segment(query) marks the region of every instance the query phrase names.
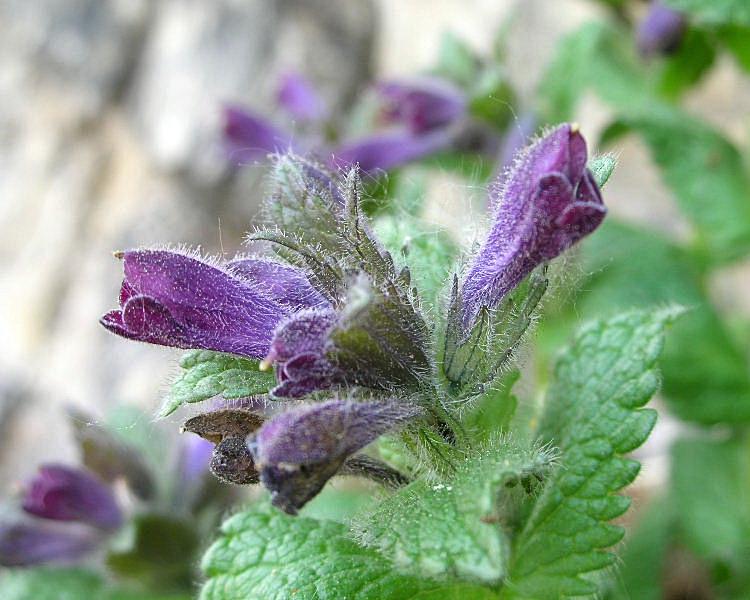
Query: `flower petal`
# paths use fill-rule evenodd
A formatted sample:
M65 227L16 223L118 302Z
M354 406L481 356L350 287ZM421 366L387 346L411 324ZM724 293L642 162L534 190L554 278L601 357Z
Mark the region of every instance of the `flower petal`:
M412 405L386 401L360 402L333 400L283 412L264 424L248 441L260 474L261 483L272 492L272 504L293 515L321 490L328 479L334 475L349 456L385 433L420 415L420 409Z
M286 110L293 118L303 121L314 121L325 117L325 104L308 79L298 73L290 72L282 76L276 97L278 104Z
M90 472L61 465L45 465L40 468L36 477L31 481L23 500L23 509L30 514L47 519L66 521L78 521L109 530L118 528L123 523L123 516L111 489Z
M231 105L224 108L223 115L224 124L223 129L223 134L226 150L232 162L236 164L242 164L263 158L270 153L289 150L296 147L290 134L273 125L269 120L246 109Z

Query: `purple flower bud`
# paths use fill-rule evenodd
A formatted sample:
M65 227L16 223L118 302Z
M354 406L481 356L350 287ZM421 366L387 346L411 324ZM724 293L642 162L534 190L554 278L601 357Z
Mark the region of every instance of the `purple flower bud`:
M108 530L116 529L122 524L123 516L111 489L90 472L60 465L45 465L40 468L36 477L31 481L24 498L22 506L25 511L36 516L48 519L63 521L77 521Z
M136 250L123 253L125 276L120 295L120 310L109 311L100 321L105 328L126 338L178 348L197 348L237 354L257 358L265 357L275 326L287 314L288 309L262 293L253 281L245 279L241 275L178 252L163 250Z
M459 89L447 81L435 78L424 78L405 82L392 81L382 83L377 86L377 91L386 102L382 114L388 122L404 123L413 134L420 134L449 125L460 118L465 114L467 102L465 94Z
M406 132L387 133L372 136L344 144L333 151L332 160L333 164L340 167L346 167L358 164L362 172L371 172L381 170L388 170L425 157L447 148L451 145L455 134L447 129L440 129L421 135L416 135Z
M383 434L418 416L421 409L412 405L386 401L360 402L335 400L286 411L267 422L248 440L262 484L272 493L272 504L290 514L294 514L320 491L325 484L339 469L347 458Z
M289 151L297 146L293 141L292 135L278 128L267 119L238 106L226 106L223 111L223 137L227 153L234 164L244 164L264 157L269 153Z
M230 261L227 265L232 271L241 275L270 298L283 305L295 309L330 306L329 302L316 290L312 287L304 273L298 269L275 262L252 258L243 258Z
M658 54L668 54L677 50L683 39L687 24L683 14L666 6L660 0L654 0L651 4L648 12L643 20L639 23L636 34L636 43L641 56L648 57Z
M328 334L337 321L336 313L329 309L318 310L311 309L298 312L281 323L276 331L268 354L264 360L264 365L276 364L279 385L270 392L277 397L299 398L317 390L327 389L342 379L341 375L326 357L326 347L328 343Z
M517 121L511 123L504 135L498 155L498 162L495 180L501 176L512 167L513 163L520 151L528 145L530 139L536 128L536 119L532 113L523 114ZM498 195L490 195L489 200L490 203L494 202L498 199ZM493 213L496 208L492 203L488 207Z
M98 538L92 532L75 529L63 529L40 523L29 524L25 523L16 524L0 524L0 565L6 567L17 567L37 565L47 563L72 563L77 561L97 547Z
M282 76L277 93L277 101L292 117L301 121L314 121L324 118L326 110L325 104L308 79L298 73L291 72Z
M462 288L463 324L468 328L483 305L492 309L538 265L554 258L595 229L602 221L606 213L599 190L590 171L586 167L587 155L586 142L576 127L566 124L557 127L529 147L517 160L511 169L497 183L494 191L498 196L493 224L486 240L473 261L463 281Z

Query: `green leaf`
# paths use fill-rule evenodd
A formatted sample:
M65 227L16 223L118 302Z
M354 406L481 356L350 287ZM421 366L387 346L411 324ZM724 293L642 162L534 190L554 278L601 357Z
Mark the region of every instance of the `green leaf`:
M687 13L694 21L710 24L732 24L750 26L750 4L745 0L665 0L665 4L673 8Z
M285 600L289 598L324 600L454 600L465 599L488 600L497 597L489 590L477 585L433 581L399 574L388 561L374 551L363 548L347 537L347 528L339 523L286 516L266 505L259 505L229 519L222 525L222 537L212 545L204 557L202 567L208 578L201 592L201 600Z
M713 64L716 53L713 42L706 33L692 27L686 34L676 53L666 58L663 63L657 84L658 89L665 98L674 99L700 80Z
M511 107L515 104L515 96L505 70L498 66L484 71L480 76L472 91L469 104L469 110L471 115L488 123L502 132L507 126L514 114Z
M540 340L549 340L546 347L557 349L560 337L564 338L579 314L602 317L630 308L653 308L676 302L689 308L688 312L675 324L668 337L660 364L664 381L662 391L674 412L684 419L706 423L726 422L733 423L750 420L750 375L747 368L747 356L736 344L706 296L701 272L689 254L658 236L608 219L582 246L582 271L592 274L579 285L581 290L566 313L557 317L551 316L542 323Z
M509 550L509 539L499 523L506 520L498 512L497 500L501 493L533 477L542 477L552 462L552 455L544 449L521 447L511 437L496 437L484 447L478 449L475 458L460 465L455 476L445 481L436 483L420 479L378 504L374 511L356 519L353 528L358 540L366 546L378 549L404 571L425 576L452 577L496 585L505 575Z
M656 412L642 407L658 388L659 378L654 366L663 346L665 326L675 318L679 309L656 312L629 312L605 321L595 321L585 325L555 365L553 381L547 395L540 433L541 439L554 441L562 453L561 466L550 477L515 541L507 585L503 597L542 600L595 594L597 590L593 573L614 563L614 556L604 550L622 539L623 528L607 523L627 511L630 500L615 493L634 480L640 464L622 456L644 443L655 422Z
M93 572L78 568L53 568L42 567L30 569L9 569L0 578L0 589L3 600L80 600L84 598L99 598L103 588L103 582L100 576Z
M723 44L734 56L739 65L746 71L750 71L750 27L727 26L720 29L718 33L719 39Z
M393 257L397 270L407 266L410 272L412 284L416 285L424 305L435 312L439 308L438 301L447 284L457 255L458 247L447 232L428 228L423 222L405 215L387 215L376 220L374 226L376 235Z
M514 415L518 403L517 399L512 393L513 386L520 377L519 371L513 370L506 374L487 391L478 397L471 408L463 418L463 424L475 442L484 443L495 433L506 430Z
M227 399L236 399L265 393L277 384L273 373L259 371L259 361L237 356L204 350L195 350L187 353L180 359L180 366L184 370L173 383L169 394L160 411L160 416L164 417L170 414L183 404L199 402L220 395Z
M0 577L0 592L3 600L175 600L188 600L190 595L166 595L153 592L106 586L101 576L97 573L80 568L36 567L38 568L8 569Z
M107 566L115 573L123 577L132 578L150 589L179 588L189 588L194 575L193 571L198 547L198 539L191 523L170 517L153 514L146 514L136 517L134 524L132 547L125 551L110 553L107 557Z
M742 157L737 149L715 130L674 109L652 107L648 113L621 118L617 128L618 134L629 128L638 132L649 147L654 160L660 168L665 182L673 191L681 209L696 227L698 249L705 249L711 262L726 262L746 255L750 249L750 205L746 193L750 186L750 179L744 169Z
M692 551L704 558L721 564L732 572L745 571L745 575L750 574L750 444L747 439L720 441L708 439L682 439L675 444L672 451L672 482L671 499L677 516L682 537Z
M594 176L596 183L600 188L604 186L612 175L617 164L617 160L614 154L606 154L594 157L589 161L588 166Z
M662 600L665 596L662 588L668 552L674 533L674 512L670 501L654 500L639 517L633 532L626 537L621 558L622 562L620 567L613 575L611 583L613 589L606 597L612 600Z
M445 32L442 36L439 49L438 62L436 69L436 73L451 80L462 86L470 86L476 78L479 62L473 51L462 39L450 32Z

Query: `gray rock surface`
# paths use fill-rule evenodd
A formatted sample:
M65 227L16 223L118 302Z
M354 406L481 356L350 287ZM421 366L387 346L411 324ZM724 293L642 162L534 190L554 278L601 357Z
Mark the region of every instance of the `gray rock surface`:
M277 78L284 69L305 69L322 84L334 105L341 106L368 77L375 22L369 0L341 3L280 0L0 0L0 232L0 376L0 430L10 432L0 438L0 487L25 477L39 460L60 460L73 455L63 409L73 403L99 416L117 403L134 403L153 413L174 367L168 350L127 343L107 333L96 323L99 316L115 304L122 271L111 251L128 247L167 243L201 245L206 252L236 252L257 208L262 169L250 167L238 174L229 169L218 144L220 107L228 99L270 111Z

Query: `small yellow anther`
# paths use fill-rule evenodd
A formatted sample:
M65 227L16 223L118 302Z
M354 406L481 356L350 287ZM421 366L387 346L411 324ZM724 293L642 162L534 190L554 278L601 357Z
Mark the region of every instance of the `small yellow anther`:
M579 123L575 122L574 122L570 124L570 132L574 134L579 132L580 128L580 127Z
M124 256L125 252L123 251L118 250L113 252L113 256L117 259L122 259Z
M271 368L272 364L270 360L264 359L259 363L259 370L262 371L267 371Z

